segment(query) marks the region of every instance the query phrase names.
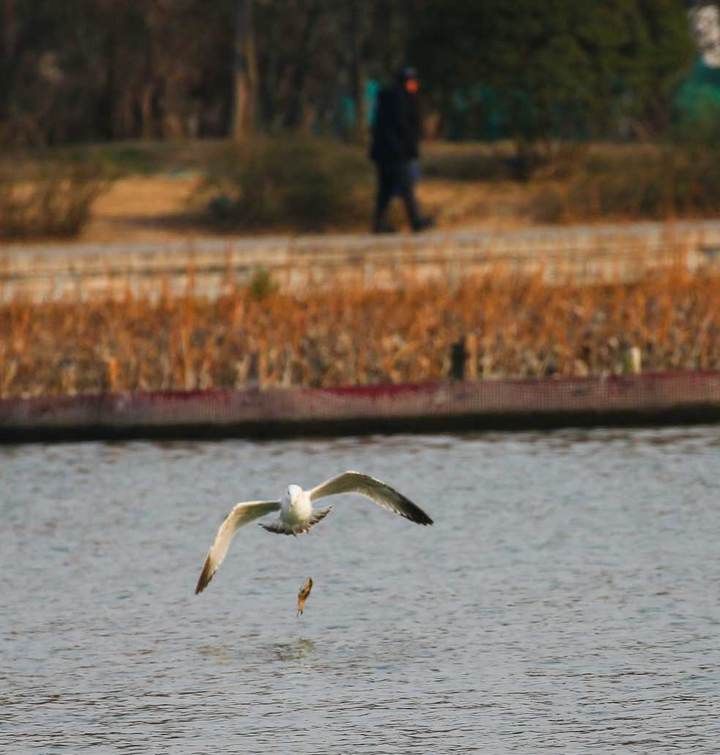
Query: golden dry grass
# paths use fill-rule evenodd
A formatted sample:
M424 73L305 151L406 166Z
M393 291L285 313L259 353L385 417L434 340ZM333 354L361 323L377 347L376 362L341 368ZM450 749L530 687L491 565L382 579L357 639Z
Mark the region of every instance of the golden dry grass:
M412 284L393 292L355 288L333 289L302 299L268 288L264 293L241 287L212 302L198 297L165 295L155 301L129 296L116 300L35 304L17 301L0 306L0 396L11 396L135 390L195 389L248 386L317 386L434 380L448 375L450 345L462 335L473 334L478 348L472 371L485 378L596 374L621 371L628 347L635 346L642 350L644 370L720 369L720 275L700 276L677 270L650 275L639 283L598 286L548 286L538 278L519 278L495 274L467 279L454 288L439 284Z

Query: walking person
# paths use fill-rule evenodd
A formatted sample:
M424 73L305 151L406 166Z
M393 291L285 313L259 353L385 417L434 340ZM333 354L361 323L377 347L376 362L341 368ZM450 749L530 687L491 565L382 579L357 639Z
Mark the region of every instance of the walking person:
M418 99L419 81L416 70L406 66L399 72L393 85L381 90L378 97L372 132L370 157L376 163L378 184L373 229L374 233L389 233L395 231L386 218L392 196L399 195L403 201L412 230L419 231L434 225L432 219L421 215L415 193L415 184L419 176L419 144L421 128Z

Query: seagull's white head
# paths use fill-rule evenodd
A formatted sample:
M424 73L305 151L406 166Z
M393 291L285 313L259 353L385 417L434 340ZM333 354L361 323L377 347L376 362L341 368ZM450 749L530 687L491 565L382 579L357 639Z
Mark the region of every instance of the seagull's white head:
M302 487L296 484L290 484L287 488L286 495L289 501L292 502L296 501L302 493Z

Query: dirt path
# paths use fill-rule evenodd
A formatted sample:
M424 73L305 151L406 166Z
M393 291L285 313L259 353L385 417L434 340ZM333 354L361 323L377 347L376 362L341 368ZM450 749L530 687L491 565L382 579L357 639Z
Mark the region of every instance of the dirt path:
M131 177L116 181L108 192L99 198L94 207L90 222L79 239L78 243L96 242L105 243L152 241L153 242L178 240L194 234L186 221L190 200L200 181L198 176L182 174L176 177L161 176Z
M193 219L193 211L198 209L192 201L202 180L200 175L187 171L177 175L135 176L116 181L108 192L97 201L89 223L76 243L96 243L178 241L214 234ZM419 193L422 204L436 219L439 229L471 228L487 231L496 231L531 226L531 221L525 209L527 190L509 182L493 184L444 180L429 180L421 183ZM364 225L356 228L342 228L340 232L365 232L368 228ZM399 207L395 207L399 227L405 222ZM279 231L271 230L262 235L274 235Z

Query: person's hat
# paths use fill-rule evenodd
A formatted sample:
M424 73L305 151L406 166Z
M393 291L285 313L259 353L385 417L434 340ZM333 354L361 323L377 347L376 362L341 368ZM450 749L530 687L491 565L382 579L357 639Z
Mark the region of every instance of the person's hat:
M417 69L411 66L404 66L398 70L398 79L403 82L413 79L418 79L418 74Z

